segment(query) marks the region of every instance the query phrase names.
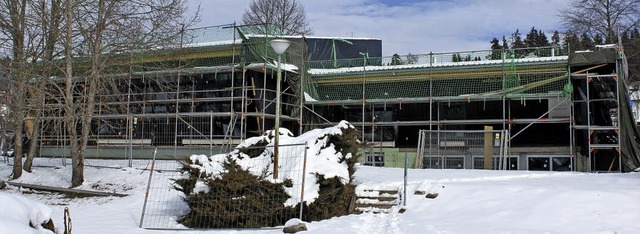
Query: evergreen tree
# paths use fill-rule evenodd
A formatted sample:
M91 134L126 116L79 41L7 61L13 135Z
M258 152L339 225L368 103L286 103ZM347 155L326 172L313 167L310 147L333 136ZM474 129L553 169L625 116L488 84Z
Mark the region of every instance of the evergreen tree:
M524 42L522 40L520 32L519 34L519 29L517 29L512 35L513 41L511 45L511 48L514 49L514 53L516 57L517 58L521 58L525 56L527 52L521 48L526 48L526 46Z
M538 37L536 38L536 42L537 46L542 47L546 47L550 45L550 44L546 35L542 30L538 30Z
M530 31L525 37L524 42L523 40L525 47L533 48L531 47L538 47L538 36L539 38L538 31L534 28L536 27L532 27ZM517 34L517 31L516 32Z
M565 34L563 42L563 48L567 49L571 52L575 51L582 50L580 40L575 32L571 31L570 31Z
M604 43L603 39L600 34L596 33L594 36L593 41L595 45L603 45Z
M418 56L411 53L409 53L406 57L407 64L416 64L418 61Z
M502 47L504 50L508 50L510 48L509 45L508 41L507 41L505 36L503 34L502 41Z
M624 32L622 32L620 36L623 44L624 46L624 44L629 42L630 38L629 36L630 32L628 31Z
M633 29L630 35L630 39L633 41L636 41L640 40L640 32L637 27Z
M501 55L503 47L500 45L500 41L495 37L490 41L491 45L491 49L492 51L489 59L494 60L501 59Z
M637 27L627 33L627 39L622 38L622 41L625 51L624 51L627 58L629 73L629 80L634 83L640 82L640 33Z
M455 52L452 56L452 62L458 62L459 61L458 56L460 56L456 53Z
M519 29L517 29L512 35L513 41L511 45L512 48L516 49L521 48L525 48L526 46L524 42L522 40L520 32L519 34Z
M554 46L560 46L561 44L559 32L556 29L553 34L551 38L551 45Z
M399 65L403 64L402 60L398 54L396 53L392 55L391 64L392 65Z
M581 34L580 39L580 43L582 50L592 50L594 47L594 43L590 37L585 32Z

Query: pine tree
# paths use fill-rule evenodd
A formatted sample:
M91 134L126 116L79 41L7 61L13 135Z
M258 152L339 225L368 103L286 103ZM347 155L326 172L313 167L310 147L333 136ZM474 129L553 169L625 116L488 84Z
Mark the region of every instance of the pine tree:
M525 48L526 46L524 42L522 40L520 32L519 34L519 29L518 29L512 34L513 40L513 41L511 45L512 48L516 49L521 48Z
M563 48L567 49L571 52L575 51L582 50L580 40L576 34L575 32L570 31L566 33L563 42Z
M538 30L538 37L536 38L536 42L538 47L546 47L550 45L550 44L547 37L543 31L542 30Z
M458 54L454 53L452 56L452 62L458 62L459 61L458 56Z
M553 46L557 46L561 45L560 36L559 37L559 33L556 29L553 34L551 38L551 45Z
M492 53L491 51L490 59L493 60L501 59L501 55L503 47L500 45L500 41L495 37L490 41L491 45L491 47Z
M626 41L623 37L622 40L625 51L625 54L627 57L628 66L629 70L629 80L634 83L640 82L640 32L637 27L628 33Z
M596 33L593 38L593 41L595 45L603 45L604 43L603 39L600 34Z
M519 29L517 29L512 35L513 41L511 45L511 48L514 49L514 53L517 59L518 58L523 58L527 53L527 51L522 49L522 48L526 48L526 46L524 42L522 40L520 32L519 34Z
M507 41L505 36L503 34L502 41L502 47L504 50L508 50L510 48L509 45L508 41Z
M534 28L536 27L532 27L530 31L525 37L524 42L523 40L525 47L533 48L531 47L538 47L538 36L539 38L538 31ZM516 32L517 34L517 31Z
M584 31L580 37L580 41L581 49L584 50L592 50L594 47L594 43L590 37Z
M399 65L403 64L402 60L398 54L396 53L397 54L393 54L392 57L391 61L391 65Z

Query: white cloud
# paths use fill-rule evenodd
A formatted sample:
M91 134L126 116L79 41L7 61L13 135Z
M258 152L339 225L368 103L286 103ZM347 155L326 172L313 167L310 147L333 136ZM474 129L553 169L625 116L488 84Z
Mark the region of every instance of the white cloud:
M533 26L548 33L561 28L558 10L567 6L568 0L458 0L451 1L433 0L429 1L357 0L303 0L310 25L316 36L340 36L373 37L383 39L383 54L387 56L394 53L405 54L410 53L417 54L435 52L489 49L491 37L509 36L517 27L524 36ZM192 2L201 2L202 26L233 23L234 20L241 24L242 14L251 0L218 1L190 0Z

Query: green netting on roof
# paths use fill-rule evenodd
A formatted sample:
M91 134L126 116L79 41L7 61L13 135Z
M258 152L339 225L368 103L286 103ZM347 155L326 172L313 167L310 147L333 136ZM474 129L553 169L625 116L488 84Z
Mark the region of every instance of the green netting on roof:
M362 99L364 90L364 99L387 100L405 98L482 98L506 95L512 97L560 94L567 83L567 56L558 55L554 48L545 48L549 53L541 53L542 49L533 50L529 49L529 53L507 53L507 51L479 51L441 54L409 55L405 58L401 57L366 59L367 66L362 66L366 61L357 62L352 59L343 61L334 61L338 68L319 68L330 63L326 61L316 61L308 63L310 79L307 79L306 92L316 101L336 102ZM519 58L512 54L520 54Z

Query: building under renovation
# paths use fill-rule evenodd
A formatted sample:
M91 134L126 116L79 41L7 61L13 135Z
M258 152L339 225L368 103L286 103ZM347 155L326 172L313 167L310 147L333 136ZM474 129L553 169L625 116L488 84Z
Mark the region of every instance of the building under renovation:
M297 134L311 129L334 125L341 120L348 120L362 132L362 164L378 166L403 166L408 156L410 167L431 168L579 171L630 171L640 166L638 139L639 134L629 107L626 63L622 47L615 45L600 46L591 51L575 52L559 47L490 51L471 51L451 53L427 53L403 56L382 57L382 40L367 38L308 37L255 34L247 27L224 25L185 31L182 43L174 48L135 53L127 57L125 72L114 74L119 91L100 94L92 123L92 134L86 158L134 159L151 157L153 149L158 149L158 158L181 159L194 153L209 154L224 152L242 140L274 128L276 113L276 81L278 66L282 70L281 125ZM68 155L66 130L53 111L42 115L40 151L41 157L58 157ZM276 37L291 41L280 62L268 42Z

